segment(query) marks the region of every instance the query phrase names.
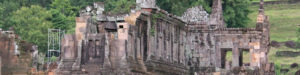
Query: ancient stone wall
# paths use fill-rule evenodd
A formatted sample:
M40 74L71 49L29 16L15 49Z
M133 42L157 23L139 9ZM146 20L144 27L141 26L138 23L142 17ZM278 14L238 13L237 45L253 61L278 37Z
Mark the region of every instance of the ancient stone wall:
M260 13L256 28L226 28L223 23L221 0L213 0L213 11L210 16L201 6L194 7L189 9L180 17L172 15L165 11L154 7L155 0L145 1L141 0L137 0L138 6L147 6L136 10L130 14L108 15L102 13L94 14L91 12L103 12L101 3L94 4L94 8L90 6L83 10L81 17L77 18L76 38L65 37L63 45L67 51L63 51L62 56L64 56L63 60L58 69L63 71L56 73L59 74L130 74L178 75L195 74L262 74L271 74L274 72L272 64L268 63L268 59L267 56L269 48L269 28L268 17ZM243 63L242 52L247 50L250 54L250 65ZM232 62L226 61L225 57L227 51L232 51ZM73 57L78 59L68 60L68 57ZM68 46L76 48L70 48ZM74 43L74 38L76 42Z
M142 59L146 66L148 71L153 73L162 74L166 74L170 73L177 74L183 74L188 73L187 62L185 55L185 44L186 42L184 36L186 36L186 29L182 28L186 25L182 21L178 19L173 17L169 17L163 14L162 12L158 11L160 13L156 13L145 15L141 15L137 22L136 26L137 30L129 30L137 32L137 36L129 36L132 37L136 37L138 43L139 41L140 43L134 46L138 52L136 57L132 57L135 58ZM132 41L136 39L130 39L127 41ZM160 17L152 17L154 16L162 16ZM129 42L127 43L131 43L133 42ZM160 18L163 17L165 18Z
M24 48L24 45L20 45L20 48L18 45L19 42L16 41L20 40L17 38L17 34L16 36L13 31L0 31L0 48L1 66L1 74L3 75L20 74L25 74L30 73L29 70L31 68L32 54L34 53L31 53L32 49L32 45L28 44L25 45L29 45L30 48ZM21 51L22 51L22 53L18 52Z

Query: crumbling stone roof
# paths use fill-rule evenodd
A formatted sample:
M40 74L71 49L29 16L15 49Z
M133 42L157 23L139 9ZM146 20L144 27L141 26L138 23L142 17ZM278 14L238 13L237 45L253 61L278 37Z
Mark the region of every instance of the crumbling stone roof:
M209 18L208 19L209 14L204 10L202 6L198 6L191 8L187 9L187 10L180 18L184 21L188 23L193 23L200 24L198 23L206 24L208 22Z

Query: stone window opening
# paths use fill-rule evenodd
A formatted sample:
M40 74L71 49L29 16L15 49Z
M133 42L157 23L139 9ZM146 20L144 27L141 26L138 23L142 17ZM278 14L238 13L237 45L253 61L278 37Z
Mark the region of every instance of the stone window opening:
M124 25L120 25L119 28L120 30L121 28L122 32L123 34L125 32Z
M225 49L221 49L221 68L226 69L230 69L232 61L232 49L230 48L223 48Z
M124 28L124 26L122 25L120 25L119 28Z
M240 52L239 61L240 59L239 64L240 62L240 66L250 66L251 57L250 59L251 56L249 50L250 49L241 49Z

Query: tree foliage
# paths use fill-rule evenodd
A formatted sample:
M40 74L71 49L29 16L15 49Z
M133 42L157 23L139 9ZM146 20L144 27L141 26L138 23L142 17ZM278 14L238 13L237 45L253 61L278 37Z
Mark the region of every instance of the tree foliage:
M224 1L223 6L223 11L224 19L226 23L227 27L231 27L235 28L240 27L245 27L245 24L246 26L248 22L249 24L250 19L247 15L251 13L249 6L250 8L251 1L249 0L222 0Z
M78 12L78 8L74 6L72 6L70 0L54 0L51 5L50 4L51 9L56 9L57 10L66 16L76 16L76 12Z
M71 5L71 1L69 0L54 0L50 6L51 6L50 11L53 17L52 19L51 17L52 24L53 22L53 27L57 29L59 29L66 30L68 34L69 33L74 33L75 31L74 32L75 26L75 18L78 11L78 7L74 6Z
M105 3L105 11L109 13L110 14L116 14L129 13L131 8L131 7L135 7L135 0L106 0Z
M209 12L211 11L211 8L212 0L157 0L157 3L156 4L161 8L167 11L176 15L180 15L179 16L183 14L186 10L186 9L190 8L194 6L199 6L199 5L203 6L204 9Z
M13 25L15 31L22 39L35 44L39 46L39 50L45 51L47 48L47 38L48 28L51 28L52 23L49 21L47 20L51 18L52 18L51 13L49 12L45 9L41 7L36 5L33 5L29 7L23 7L20 9L12 13L11 19L10 19Z
M1 11L0 9L1 14L0 18L1 22L0 24L2 29L6 30L10 27L12 26L11 22L9 22L9 18L11 17L11 12L15 11L20 8L20 4L18 3L13 2L9 1L5 1L5 0L1 2L0 5Z
M4 24L4 17L3 19L4 13L4 9L6 8L4 8L2 3L0 3L0 28L2 28Z

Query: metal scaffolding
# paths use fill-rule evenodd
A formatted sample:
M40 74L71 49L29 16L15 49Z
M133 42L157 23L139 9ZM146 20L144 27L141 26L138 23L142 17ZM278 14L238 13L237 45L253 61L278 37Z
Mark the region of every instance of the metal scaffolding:
M65 33L63 30L57 29L48 29L48 50L47 52L48 62L53 62L49 59L53 56L60 56L61 48L61 40L64 36L64 32Z

